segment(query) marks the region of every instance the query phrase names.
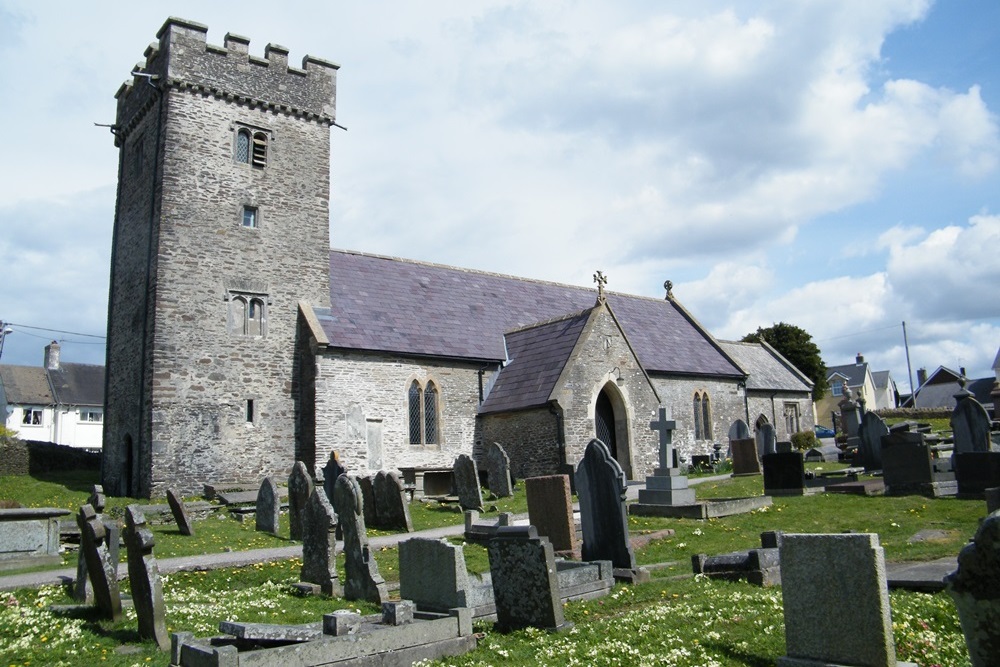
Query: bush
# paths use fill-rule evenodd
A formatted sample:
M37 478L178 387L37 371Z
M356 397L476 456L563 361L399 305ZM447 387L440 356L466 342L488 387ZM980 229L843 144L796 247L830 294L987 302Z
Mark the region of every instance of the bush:
M801 431L794 433L791 437L791 441L795 450L804 451L814 448L819 444L813 431Z

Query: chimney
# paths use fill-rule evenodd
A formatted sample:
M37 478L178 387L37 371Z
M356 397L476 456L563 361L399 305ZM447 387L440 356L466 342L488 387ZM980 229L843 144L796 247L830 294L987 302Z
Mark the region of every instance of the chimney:
M917 373L917 384L918 388L922 386L926 383L927 377L927 373L926 368L918 368Z
M60 344L54 340L44 348L44 360L43 365L48 370L58 370L60 362Z
M856 363L857 365L861 365L864 363L864 359L863 355L859 352L856 356Z
M960 367L960 376L962 377L966 377L966 368L964 367Z

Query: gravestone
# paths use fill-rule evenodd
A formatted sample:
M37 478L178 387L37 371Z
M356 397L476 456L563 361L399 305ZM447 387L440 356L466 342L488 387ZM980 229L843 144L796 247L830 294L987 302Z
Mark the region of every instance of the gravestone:
M303 514L315 487L315 483L311 477L304 462L296 460L288 479L288 499L290 526L290 538L294 540L303 540Z
M108 521L103 515L106 504L106 498L104 494L102 485L93 485L91 494L86 502L94 509L98 516L98 520L104 524L107 535L106 541L111 560L116 569L120 559L120 530L116 521L112 520ZM75 600L89 604L94 602L93 591L90 582L84 550L81 548L78 554L77 571L72 593Z
M794 451L793 443L790 441L777 441L775 451L777 453L788 453Z
M279 524L281 501L277 486L272 477L268 476L263 481L258 492L256 503L255 524L255 530L277 535L279 528Z
M589 443L575 474L580 508L583 537L582 557L584 561L607 560L612 562L616 578L642 579L649 576L637 570L634 553L630 544L625 502L626 478L620 465L610 454L605 444L594 438Z
M945 578L946 589L954 600L973 667L993 667L1000 653L1000 513L992 513L981 523L972 542L964 547L958 555L958 568Z
M691 466L694 471L703 472L710 472L712 469L712 459L711 455L693 455L692 458Z
M379 573L377 564L370 551L362 509L362 494L357 480L348 475L340 475L334 487L334 499L333 504L343 531L343 546L345 558L344 597L349 600L364 599L379 605L388 600L387 586Z
M510 473L510 458L500 444L494 442L489 446L486 457L489 489L492 495L497 498L503 498L513 495L513 486Z
M117 577L117 563L113 562L108 545L108 532L93 507L88 504L81 507L76 519L81 532L81 549L84 553L89 577L93 589L95 604L104 618L116 622L120 620L122 615L121 601Z
M769 423L765 423L758 428L755 435L756 441L757 457L760 458L766 454L771 454L776 452L776 433L773 425Z
M412 532L413 528L406 495L401 481L395 472L387 471L380 471L376 474L373 484L373 492L376 509L377 524L379 528ZM362 491L362 499L364 502L364 496Z
M889 434L889 429L883 419L873 412L869 411L863 415L859 429L860 447L859 445L860 462L868 472L882 469L882 438Z
M990 429L990 419L986 410L965 387L963 379L961 390L955 395L956 405L950 417L950 423L953 433L955 454L970 452L989 452L991 448Z
M856 437L857 439L861 421L861 414L858 403L853 400L851 392L844 383L843 399L838 404L841 414L841 421L842 431L847 434L849 440Z
M125 514L125 539L128 556L128 569L131 594L138 621L138 630L140 638L154 640L162 651L170 648L170 638L167 632L162 584L157 562L153 554L153 549L155 542L152 531L147 527L144 513L135 505L128 505Z
M695 575L702 574L709 578L731 581L745 580L756 586L767 587L781 585L781 575L779 550L782 533L778 531L769 531L761 534L762 548L713 556L698 554L692 556L692 568Z
M336 451L331 451L328 461L322 469L324 478L323 485L328 499L332 502L335 485L337 478L347 472L346 468L340 463L338 455Z
M172 515L178 527L179 532L183 535L190 536L194 536L194 529L181 496L174 489L167 489L166 496Z
M377 507L375 498L373 476L358 476L357 478L362 494L363 513L366 525L375 526L379 525L379 518L377 514Z
M821 445L807 450L804 457L806 462L839 462L840 450L834 445Z
M808 665L848 665L856 667L897 667L896 657L885 572L884 555L876 534L783 534L780 545L780 557L787 657L778 658L778 667L802 667Z
M557 553L579 558L581 554L577 537L569 475L551 475L524 479L528 508L529 524L535 526L539 535L547 537Z
M568 630L573 624L565 622L559 594L559 587L552 545L546 538L538 536L534 526L513 526L500 528L487 546L496 607L498 629L505 632L528 627L535 627L552 631Z
M751 437L748 425L742 419L736 419L731 425L729 429L728 436L729 441L749 439Z
M325 595L341 595L343 591L339 583L336 568L336 547L335 530L337 518L333 508L321 486L314 488L301 514L302 546L302 565L300 576L302 582L317 585Z
M957 493L960 498L969 499L985 499L987 489L1000 486L1000 452L986 451L957 453L953 456L954 468L954 476L957 482Z
M758 457L756 440L753 437L731 441L733 472L733 476L756 475L761 473L760 461Z
M489 577L480 578L469 574L467 570L462 546L452 544L443 539L413 538L399 543L399 560L400 598L414 601L421 611L444 613L453 608L464 607L473 609L473 618L494 612L493 588Z
M657 419L650 422L650 428L658 433L658 465L653 475L647 476L645 488L638 491L638 502L642 505L664 505L669 506L690 505L695 502L695 491L689 487L686 475L682 475L677 462L677 455L672 443L672 433L676 425L674 421L667 419L666 409L660 406Z
M453 466L453 475L455 491L459 499L460 506L464 510L474 510L481 511L483 507L482 497L477 468L475 461L468 455L462 454L457 457Z
M954 495L958 489L955 473L936 472L931 447L926 441L924 432L910 431L908 423L892 426L888 435L882 438L882 467L886 495L903 495L916 494L934 497L946 495Z
M795 451L791 452L767 454L763 455L763 478L765 495L805 495L808 490L806 484L803 453ZM816 487L816 491L823 490Z

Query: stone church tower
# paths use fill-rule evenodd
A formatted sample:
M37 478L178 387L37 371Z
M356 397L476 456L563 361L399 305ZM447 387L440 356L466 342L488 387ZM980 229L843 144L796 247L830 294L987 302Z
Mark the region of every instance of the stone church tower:
M145 497L170 485L192 491L205 482L258 482L263 475L288 471L296 456L298 424L307 422L313 406L299 407L297 396L300 380L297 364L299 302L329 309L329 127L335 123L336 64L306 56L300 68L289 66L287 49L270 43L263 58L249 55L249 40L229 33L222 47L206 44L207 27L172 17L165 23L131 78L119 91L114 141L120 150L118 191L114 225L108 323L106 407L102 480L108 493Z

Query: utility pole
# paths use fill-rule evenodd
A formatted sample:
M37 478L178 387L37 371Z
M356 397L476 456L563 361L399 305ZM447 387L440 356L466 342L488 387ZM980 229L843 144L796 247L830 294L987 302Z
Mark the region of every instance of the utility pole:
M908 371L908 378L911 390L912 407L917 408L917 391L913 384L913 379L911 367L909 349L908 345L905 321L902 321L902 327L904 342L904 347L906 356Z
M6 336L14 332L14 330L8 325L1 320L0 321L0 358L2 358L3 347Z

